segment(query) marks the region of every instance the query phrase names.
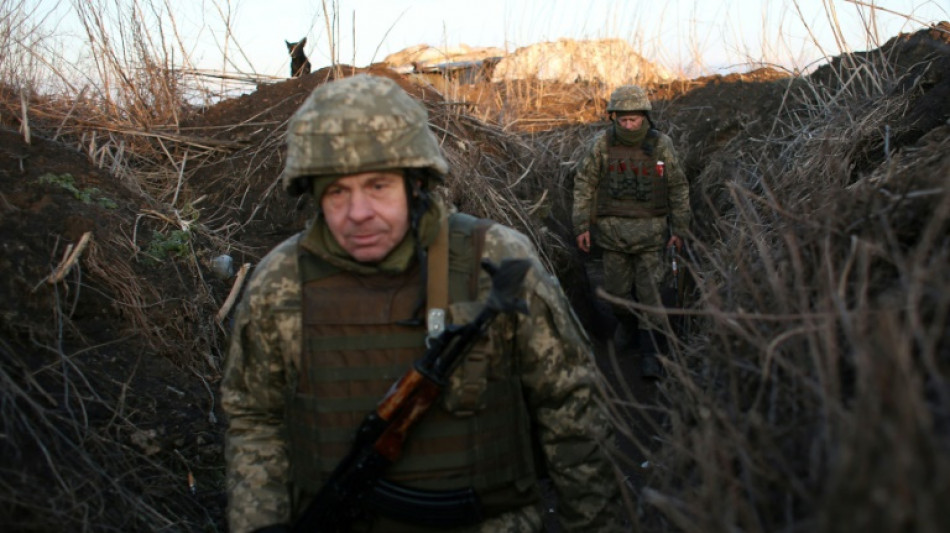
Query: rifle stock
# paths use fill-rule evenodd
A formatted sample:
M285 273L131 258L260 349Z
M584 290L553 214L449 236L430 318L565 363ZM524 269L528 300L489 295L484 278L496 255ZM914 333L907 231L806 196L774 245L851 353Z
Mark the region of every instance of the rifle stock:
M411 428L439 397L454 366L478 338L484 334L491 322L499 313L511 311L527 313L526 303L517 297L531 262L523 259L505 259L497 266L484 259L481 266L492 276L492 289L483 309L473 321L467 324L449 327L431 341L424 355L391 387L373 412L369 413L357 430L353 445L347 455L336 467L327 481L293 526L292 531L299 533L347 531L350 523L366 512L361 504L366 503L370 494L377 494L375 510L391 516L399 514L398 509L405 503L404 518L426 518L411 515L414 502L432 502L426 509L443 507L446 512L430 517L430 525L440 525L439 520L451 520L452 505L477 512L478 502L474 494L464 489L447 493L433 493L408 489L383 482L380 478L388 467L399 458Z

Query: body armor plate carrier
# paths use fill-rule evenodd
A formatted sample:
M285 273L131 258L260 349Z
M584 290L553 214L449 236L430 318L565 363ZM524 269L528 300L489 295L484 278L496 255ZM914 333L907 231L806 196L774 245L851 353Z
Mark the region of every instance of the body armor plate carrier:
M606 173L598 188L597 194L596 211L597 217L606 216L617 216L631 218L649 218L665 216L670 212L667 179L657 172L657 159L652 156L653 144L659 133L651 129L642 146L627 146L611 142L608 147Z
M296 392L289 403L288 430L295 485L305 494L314 494L348 450L356 428L391 386L424 351L425 326L406 325L405 319L412 315L421 282L418 266L400 275L359 276L337 269L304 252L299 259L304 283L303 312L303 351ZM500 340L481 339L457 366L452 377L461 375L461 386L446 390L441 401L411 431L402 457L388 469L385 480L421 490L455 490L471 486L479 496L486 517L537 501L528 414L523 406L522 390L509 349L498 355ZM459 213L450 217L449 291L451 319L459 324L472 319L481 306L476 299L482 242L490 222Z

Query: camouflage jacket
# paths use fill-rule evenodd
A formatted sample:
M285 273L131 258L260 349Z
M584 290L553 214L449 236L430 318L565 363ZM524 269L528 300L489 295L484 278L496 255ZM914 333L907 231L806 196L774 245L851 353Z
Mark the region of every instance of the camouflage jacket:
M530 316L518 316L514 333L525 395L550 478L556 488L559 519L563 528L570 531L613 531L619 529L617 483L606 453L613 434L596 398L592 352L588 341L557 281L539 262L534 248L524 235L496 223L486 233L483 256L497 262L506 257L527 257L535 264L525 279L523 296L530 309ZM238 307L221 389L222 405L230 420L226 438L228 516L231 533L247 532L266 525L290 522L293 518L291 477L283 424L288 391L293 390L301 349L301 293L297 257L302 232L279 245L260 262ZM533 507L497 517L464 531L541 531L541 512ZM490 284L480 282L480 299L484 299ZM489 335L504 334L496 330L497 320L490 328ZM450 380L450 391L457 380Z
M689 227L691 215L689 208L689 184L669 136L661 133L655 146L655 159L665 163L665 173L668 183L671 228L668 227L666 217L645 218L635 219L612 216L598 217L593 227L591 222L596 208L596 196L600 182L606 173L608 145L612 134L611 127L593 139L585 155L577 164L574 185L574 199L572 219L576 236L591 230L593 243L603 248L626 253L640 253L662 249L668 238L668 229L676 235L683 236Z

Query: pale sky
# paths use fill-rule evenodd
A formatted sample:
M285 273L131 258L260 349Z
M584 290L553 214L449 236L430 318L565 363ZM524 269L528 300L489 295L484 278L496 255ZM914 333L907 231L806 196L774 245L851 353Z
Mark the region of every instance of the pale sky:
M362 66L420 42L434 46L493 46L512 51L518 47L564 37L576 39L618 37L628 40L640 54L675 71L716 70L760 60L801 68L825 55L838 56L843 50L831 29L836 18L849 50L864 50L878 46L867 41L866 26L875 25L882 43L899 32L920 29L921 24L950 19L950 0L723 0L610 1L599 0L336 0L339 30L337 42L339 62ZM278 1L247 0L232 2L236 23L231 27L258 73L283 75L289 68L282 41L308 36L307 52L316 68L331 63L328 34L322 4L332 10L335 1ZM873 3L882 10L860 6ZM817 39L824 53L814 44Z
M927 24L950 19L950 0L553 0L43 0L23 0L65 41L70 34L82 42L84 37L73 11L76 4L101 6L103 13L119 6L138 6L147 13L160 13L163 37L177 35L187 51L174 57L188 56L195 68L286 77L290 66L284 41L308 36L306 51L315 69L332 63L324 6L335 15L338 33L335 40L339 62L362 67L412 45L496 47L510 51L534 43L565 38L581 39L624 38L644 57L678 74L693 76L745 70L760 63L805 69L813 67L826 56L875 48L901 31L915 31ZM60 46L64 56L80 53L67 44Z

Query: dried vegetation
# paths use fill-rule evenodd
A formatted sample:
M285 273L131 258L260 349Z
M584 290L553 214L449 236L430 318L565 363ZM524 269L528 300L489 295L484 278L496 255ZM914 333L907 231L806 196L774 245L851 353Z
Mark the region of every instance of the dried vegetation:
M636 374L617 375L600 338L595 338L613 413L628 453L616 458L637 496L629 513L634 529L645 531L947 531L950 493L950 189L950 26L899 36L872 52L841 56L807 77L765 71L653 86L659 126L673 135L688 166L695 216L682 286L686 305L668 316L678 336L665 363L668 376L648 398L629 387ZM41 56L20 3L0 0L1 156L0 224L3 240L0 328L0 522L17 531L223 530L223 425L214 402L228 323L215 319L234 282L213 277L208 261L223 252L252 265L272 246L301 227L312 206L284 197L278 187L284 125L311 88L332 78L366 70L337 65L210 105L195 105L194 82L170 65L171 40L147 31L143 13L131 12L117 34L91 7L80 9L91 42L104 43L95 55L100 84L41 91L36 81ZM608 87L524 82L444 88L441 92L376 66L369 72L393 77L427 105L452 169L444 194L459 208L513 225L529 235L560 278L587 326L600 320L570 226L572 164L601 117ZM86 231L92 235L85 250L68 258ZM71 263L59 281L50 275Z

